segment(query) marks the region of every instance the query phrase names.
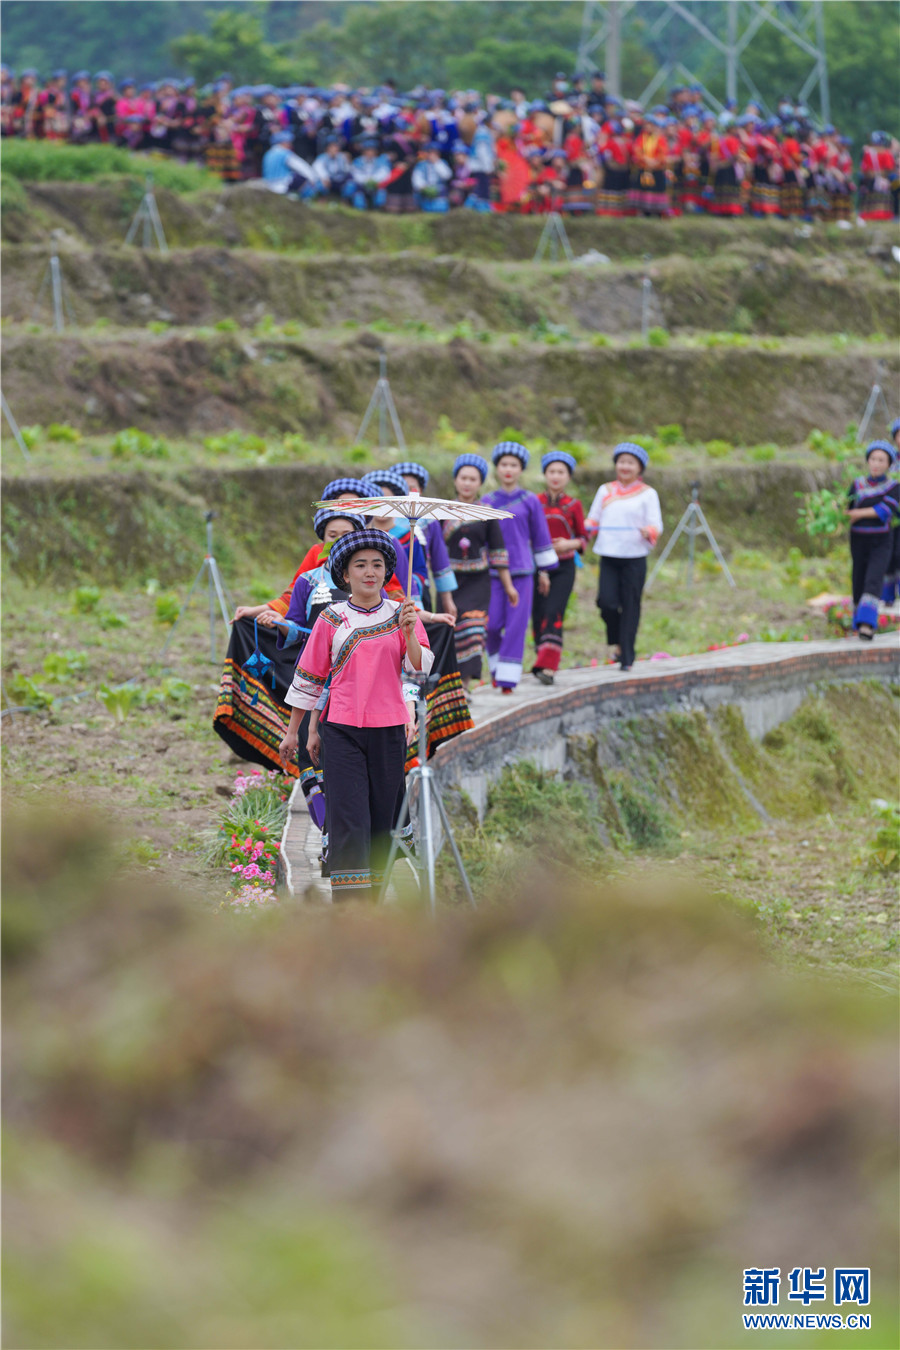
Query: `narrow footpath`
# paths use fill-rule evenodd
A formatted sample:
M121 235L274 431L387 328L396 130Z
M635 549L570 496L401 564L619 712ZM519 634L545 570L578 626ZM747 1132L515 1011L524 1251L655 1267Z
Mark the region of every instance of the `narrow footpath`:
M707 704L779 699L768 719L772 725L790 715L817 683L863 679L900 680L900 640L897 633L879 634L870 644L853 639L828 639L816 642L752 643L684 657L639 661L629 673L612 666L582 667L559 671L554 687L547 688L526 674L513 696L506 696L486 684L471 691L469 700L475 728L441 747L432 761L442 786L458 784L470 791L488 782L497 763L545 756L553 724L574 731L581 721L622 714L622 704L633 708L679 706L692 699ZM282 842L288 890L299 899L330 902L330 886L320 875L319 858L320 835L310 819L301 793L295 788Z

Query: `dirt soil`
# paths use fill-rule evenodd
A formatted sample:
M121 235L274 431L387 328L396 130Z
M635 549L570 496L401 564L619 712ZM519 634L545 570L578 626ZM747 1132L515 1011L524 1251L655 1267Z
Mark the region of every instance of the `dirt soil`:
M602 440L678 420L690 439L711 440L738 424L743 442L799 443L815 427L841 434L859 415L875 382L887 388L900 372L896 343L840 351L796 340L776 352L752 345L736 348L611 346L480 343L458 337L444 344L365 332L354 336L308 334L304 339L243 338L226 333L209 336L153 335L131 331L112 338L12 332L5 339L4 372L6 394L19 422L66 421L90 431L116 430L130 424L183 436L245 426L257 431L299 431L311 437L353 437L367 406L379 371L379 348L387 350L394 399L419 442L434 434L441 414L480 440L492 442L499 427L514 425L526 436ZM47 387L53 388L53 418L47 418Z
M265 318L319 328L402 319L440 329L465 321L478 329L521 332L544 318L578 331L619 336L641 331L644 276L653 281L649 321L671 330L732 330L783 335L823 332L896 335L900 329L894 264L849 252L807 257L786 248L766 250L748 241L740 251L723 252L701 262L672 254L651 263L536 269L530 266L403 253L357 257L286 255L273 252L204 247L161 254L136 249L67 247L59 255L70 315L82 327L100 319L126 328L153 322L185 326L230 321L249 329ZM49 248L45 245L4 246L3 317L19 322L30 321L49 260ZM45 294L44 319L49 314L49 296Z

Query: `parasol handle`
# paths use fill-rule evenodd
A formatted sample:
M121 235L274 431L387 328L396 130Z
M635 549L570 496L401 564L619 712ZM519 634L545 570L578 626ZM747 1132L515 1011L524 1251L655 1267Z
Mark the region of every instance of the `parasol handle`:
M414 532L414 522L410 521L409 555L408 576L407 581L406 596L407 600L411 598L411 592L413 572Z

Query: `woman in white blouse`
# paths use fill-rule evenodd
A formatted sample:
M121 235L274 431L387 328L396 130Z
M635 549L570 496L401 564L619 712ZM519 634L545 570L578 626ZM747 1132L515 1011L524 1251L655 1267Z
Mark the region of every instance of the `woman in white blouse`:
M597 601L613 655L620 663L622 670L631 670L635 657L635 642L640 618L641 598L646 578L646 558L662 533L663 527L658 494L642 480L648 461L647 452L639 445L626 441L617 445L612 453L616 479L599 487L585 523L588 533L597 533L592 551L600 557L600 577Z

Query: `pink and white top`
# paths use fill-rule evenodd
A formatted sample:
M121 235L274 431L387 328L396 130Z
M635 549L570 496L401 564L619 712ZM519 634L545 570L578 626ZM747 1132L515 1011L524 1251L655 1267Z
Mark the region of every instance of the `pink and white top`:
M417 673L409 660L405 637L399 625L400 603L382 597L380 604L368 612L347 600L330 605L318 616L298 662L285 701L290 706L309 710L316 706L330 676L327 719L337 724L361 727L403 726L410 720L399 675ZM430 672L434 660L422 622L417 619L414 631L422 649L422 674Z

